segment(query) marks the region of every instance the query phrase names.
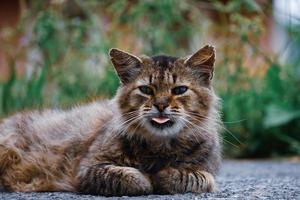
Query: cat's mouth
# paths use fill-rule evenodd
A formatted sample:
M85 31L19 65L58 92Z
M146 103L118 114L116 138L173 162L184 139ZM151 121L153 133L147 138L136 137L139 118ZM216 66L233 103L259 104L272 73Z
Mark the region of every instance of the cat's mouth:
M170 121L170 119L166 117L153 117L152 120L153 121L159 124L163 124L169 121Z
M151 122L150 120L151 125L157 128L163 129L164 128L170 127L174 124L174 120L173 122L170 118L163 116L157 116L159 117L155 117L151 118Z

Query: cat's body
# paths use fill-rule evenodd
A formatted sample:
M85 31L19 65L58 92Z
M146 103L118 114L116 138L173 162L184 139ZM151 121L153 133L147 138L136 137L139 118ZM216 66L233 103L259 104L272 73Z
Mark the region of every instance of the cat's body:
M3 183L9 190L16 191L54 191L59 190L72 191L76 191L75 172L77 170L80 160L87 152L88 148L97 136L97 133L106 122L113 117L113 112L111 108L110 102L97 102L67 111L55 110L50 110L42 112L22 113L5 120L0 127L0 157L4 157L5 149L10 149L15 151L18 158L13 160L14 163L9 164L1 176ZM10 161L2 159L1 165Z
M9 191L70 191L111 196L161 193L207 192L214 190L214 178L220 163L220 146L218 134L218 100L209 84L212 74L214 55L212 47L206 46L194 55L186 59L160 56L151 58L145 57L139 58L127 53L115 49L110 52L111 57L122 83L115 98L109 101L96 102L74 108L68 111L54 110L48 110L41 112L21 113L4 120L0 126L0 186ZM194 71L190 71L183 66L199 62L203 66L198 76L194 77ZM206 69L209 65L211 70Z

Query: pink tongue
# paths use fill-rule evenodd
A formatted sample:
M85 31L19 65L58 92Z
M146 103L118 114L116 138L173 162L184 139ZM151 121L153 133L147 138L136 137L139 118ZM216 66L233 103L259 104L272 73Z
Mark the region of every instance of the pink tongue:
M169 118L157 117L159 118L152 118L152 120L160 124L162 124L170 120Z

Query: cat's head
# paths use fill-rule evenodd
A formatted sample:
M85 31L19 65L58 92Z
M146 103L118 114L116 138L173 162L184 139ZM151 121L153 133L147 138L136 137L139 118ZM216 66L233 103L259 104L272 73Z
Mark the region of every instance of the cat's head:
M123 123L122 125L124 129L131 129L131 131L144 130L152 134L162 136L174 136L184 129L195 128L205 128L201 123L208 118L208 114L214 97L211 85L211 80L213 76L215 57L215 52L213 47L208 45L189 56L180 58L165 56L155 56L151 57L143 56L136 56L118 49L111 49L109 53L113 64L121 81L121 85L117 93L117 99L123 118Z

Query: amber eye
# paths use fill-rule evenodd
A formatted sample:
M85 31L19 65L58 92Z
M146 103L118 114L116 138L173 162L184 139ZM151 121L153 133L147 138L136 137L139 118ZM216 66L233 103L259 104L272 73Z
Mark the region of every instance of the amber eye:
M140 86L139 89L141 92L147 95L154 95L154 93L152 89L153 88L151 88L147 86Z
M173 95L180 95L184 93L188 90L188 87L186 86L179 86L174 88L171 90L171 91Z

